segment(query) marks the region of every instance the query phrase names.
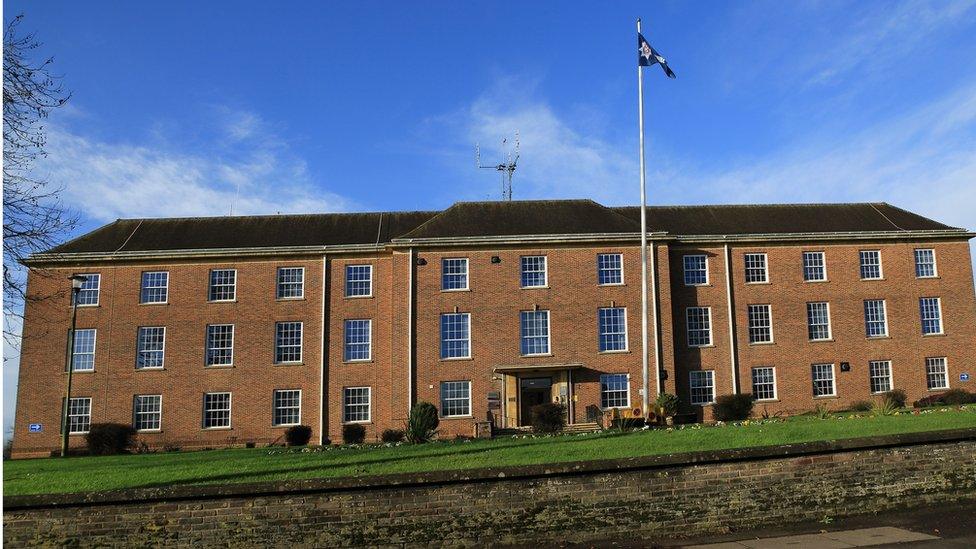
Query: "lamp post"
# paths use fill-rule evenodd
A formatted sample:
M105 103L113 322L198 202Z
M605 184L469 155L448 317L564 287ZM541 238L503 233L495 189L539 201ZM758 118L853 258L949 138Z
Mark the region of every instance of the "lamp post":
M62 421L61 428L62 434L61 453L61 457L67 457L68 453L69 429L68 419L69 415L72 383L73 365L73 354L76 326L76 317L78 302L78 297L83 284L87 281L87 277L79 275L73 275L68 279L71 281L72 293L72 313L71 326L68 337L66 362L67 374L67 384L64 403L62 413Z

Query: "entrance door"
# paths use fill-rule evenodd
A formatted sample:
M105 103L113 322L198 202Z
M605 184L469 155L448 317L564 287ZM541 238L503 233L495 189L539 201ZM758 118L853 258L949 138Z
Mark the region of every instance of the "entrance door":
M552 384L552 377L546 377L544 378L524 378L520 380L520 413L519 424L522 426L527 426L531 424L531 411L532 407L540 404L551 402Z

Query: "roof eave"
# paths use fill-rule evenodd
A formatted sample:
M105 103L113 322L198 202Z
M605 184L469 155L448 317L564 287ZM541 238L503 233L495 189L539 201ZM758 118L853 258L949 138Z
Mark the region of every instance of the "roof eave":
M963 229L947 229L943 230L858 231L822 232L768 233L732 234L674 235L679 242L706 242L779 241L814 240L894 240L910 238L964 238L968 239L976 237L976 233Z

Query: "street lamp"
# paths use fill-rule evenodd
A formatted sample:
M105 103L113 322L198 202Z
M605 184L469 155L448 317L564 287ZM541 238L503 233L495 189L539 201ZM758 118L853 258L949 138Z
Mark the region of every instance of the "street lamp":
M71 282L72 291L71 295L72 303L72 313L71 326L68 337L66 362L67 372L67 384L62 414L62 422L61 426L62 434L61 457L67 457L68 453L69 429L68 423L70 404L72 383L73 365L73 354L76 326L76 317L79 294L84 283L88 280L87 277L79 275L73 275L68 278Z

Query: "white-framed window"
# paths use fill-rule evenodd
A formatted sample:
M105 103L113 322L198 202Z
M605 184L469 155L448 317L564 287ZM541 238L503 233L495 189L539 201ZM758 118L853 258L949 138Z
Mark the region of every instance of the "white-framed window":
M133 427L139 431L157 431L161 429L162 399L162 395L135 395L133 403Z
M345 321L344 332L344 360L348 362L353 361L366 361L371 360L371 330L372 326L371 319L351 319Z
M537 311L520 311L520 318L521 348L521 355L542 355L549 354L550 350L550 335L549 314L549 310L539 310Z
M630 408L630 397L629 374L602 374L600 377L601 401L601 408L605 409L618 408Z
M213 269L210 272L209 301L234 301L236 298L236 269Z
M934 249L915 249L914 251L916 278L930 278L938 276Z
M547 256L524 256L520 258L521 274L521 287L525 288L546 287L548 282L547 279Z
M599 352L625 351L628 350L627 322L627 313L626 308L620 307L614 307L610 308L599 308L598 313Z
M440 349L440 355L442 359L471 358L470 335L470 313L446 313L440 315L440 332L441 336Z
M877 360L873 361L869 361L869 373L870 389L872 393L884 393L892 390L892 385L891 362L887 360Z
M96 329L77 329L74 334L74 340L71 364L73 371L93 371L95 367L95 359L96 339L97 333Z
M233 365L234 343L234 324L207 325L207 333L206 366L228 366Z
M934 390L949 389L949 384L947 366L947 361L946 357L927 357L925 360L927 386L928 390Z
M91 423L91 411L92 399L89 397L73 397L68 402L68 430L69 434L83 434L89 431ZM62 397L62 405L64 405L64 400Z
M708 284L708 264L706 255L701 254L699 255L683 255L684 281L685 286L699 286Z
M279 267L277 270L276 285L276 299L300 299L304 297L304 277L305 271L304 267Z
M808 332L808 337L810 341L824 341L832 339L830 316L829 302L811 302L807 304Z
M751 372L752 382L752 390L753 398L758 401L765 401L776 400L777 396L776 385L775 368L770 366L764 366L762 367L754 367Z
M345 287L345 297L368 297L372 296L372 265L347 265L345 270L346 274Z
M78 307L89 306L96 306L99 304L100 286L100 273L80 273L73 276L82 276L86 279L82 284L80 289L77 294L72 293L73 299L76 299Z
M714 370L689 371L690 381L690 401L692 405L705 405L713 403L715 399L714 374Z
M441 413L442 417L448 417L471 416L471 392L470 381L446 381L440 383L440 402Z
M276 322L275 349L275 362L280 364L283 363L302 363L303 334L303 323L299 321Z
M166 271L151 271L142 273L140 299L142 304L166 303L168 300L168 277L169 273Z
M803 252L802 256L804 281L823 281L827 280L826 274L825 255L823 251L813 251L811 252Z
M836 392L834 380L834 364L830 363L813 364L811 368L812 376L813 397L835 396Z
M598 285L620 285L624 283L623 272L622 254L618 253L597 254Z
M343 423L366 423L371 421L371 387L346 387L343 391Z
M141 327L138 329L137 346L137 357L136 368L141 369L164 368L165 340L166 327Z
M881 260L881 252L878 250L862 250L859 252L860 262L860 275L861 279L866 280L879 279L883 278L883 274Z
M688 345L691 347L699 347L708 346L712 344L711 332L710 307L690 307L686 309L686 322L688 338Z
M941 320L941 302L940 298L934 297L925 297L919 299L920 315L923 335L937 334L941 334L943 331Z
M205 393L203 399L203 429L226 428L231 428L231 416L232 394L229 392L218 392L214 393Z
M885 300L865 300L864 305L866 333L867 337L882 337L887 336L886 309Z
M763 283L768 282L767 263L767 255L764 253L748 253L744 255L745 265L745 283Z
M444 258L442 261L442 290L448 291L455 290L465 290L469 289L468 277L469 273L469 263L468 258Z
M771 306L767 304L762 304L758 305L748 305L747 308L749 343L769 343L773 342L773 336L771 320Z
M283 390L274 390L273 395L273 426L296 425L301 424L301 399L302 391L298 389L287 389Z

